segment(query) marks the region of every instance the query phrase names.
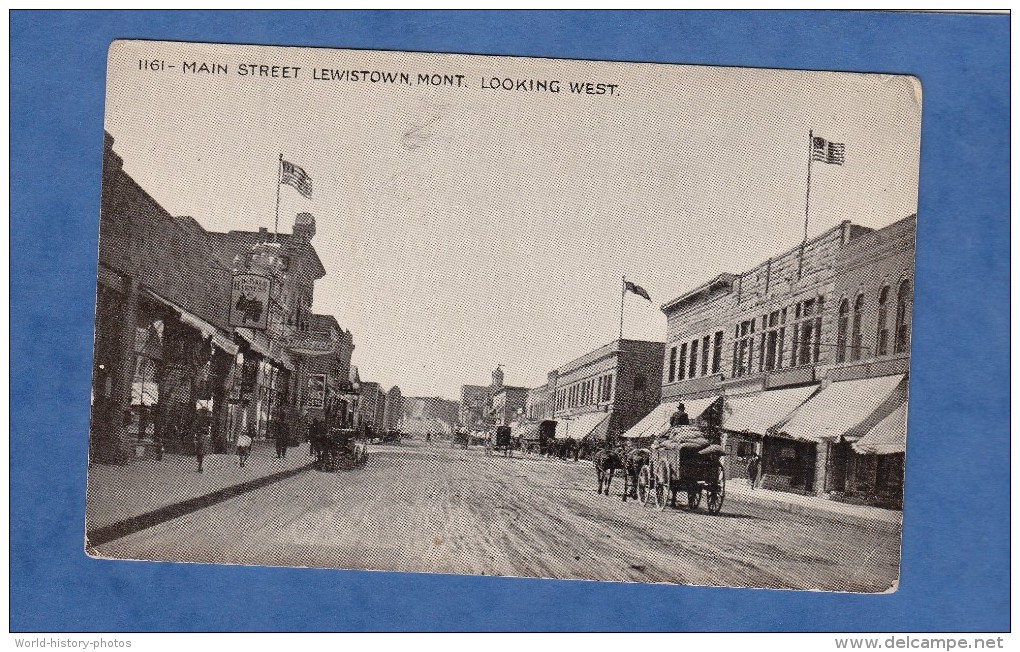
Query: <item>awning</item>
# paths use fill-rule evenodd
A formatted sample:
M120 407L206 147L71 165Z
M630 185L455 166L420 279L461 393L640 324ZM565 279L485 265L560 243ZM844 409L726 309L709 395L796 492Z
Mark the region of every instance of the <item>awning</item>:
M820 392L796 411L786 424L775 429L778 434L807 441L837 440L841 437L851 440L859 439L876 425L879 420L893 410L901 402L905 402L906 395L905 388L899 389L904 379L902 374L882 377L835 382ZM888 412L876 414L879 408L887 408Z
M289 355L277 346L278 354L271 353L273 348L272 344L266 336L260 332L248 328L238 327L234 330L246 341L247 341L253 350L261 355L291 371L295 371L295 366Z
M233 341L217 327L178 306L174 303L146 289L146 295L172 309L179 317L181 322L201 332L204 336L212 339L213 344L228 354L233 356L237 354L239 349Z
M540 437L540 423L525 423L518 425L514 430L512 435L516 438L520 438L526 440L538 440Z
M773 390L745 396L727 397L721 426L726 430L736 432L744 432L763 435L771 428L783 422L819 388L816 384L807 387Z
M719 400L718 396L698 399L678 400L660 405L654 409L640 421L620 436L627 438L641 438L656 437L665 433L669 427L669 421L672 415L676 411L678 403L682 402L689 417L692 422L703 414L705 410L714 403Z
M852 446L855 451L862 454L876 454L883 455L888 454L905 453L905 445L907 409L908 404L904 403L883 419L866 435Z
M580 440L592 434L598 435L603 433L608 427L609 412L594 412L580 415L571 419L564 418L557 420L555 439L567 439Z

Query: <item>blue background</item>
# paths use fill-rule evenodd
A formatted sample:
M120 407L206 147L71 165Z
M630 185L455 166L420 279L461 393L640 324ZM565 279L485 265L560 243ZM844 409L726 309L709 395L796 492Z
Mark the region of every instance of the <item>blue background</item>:
M346 630L575 630L1003 631L1009 627L1009 577L1009 19L999 16L803 12L585 13L263 13L14 13L11 17L11 287L10 626L13 631ZM116 37L544 56L573 58L917 74L923 85L922 157L902 577L898 593L874 596L450 576L98 561L83 555L84 496L107 46Z

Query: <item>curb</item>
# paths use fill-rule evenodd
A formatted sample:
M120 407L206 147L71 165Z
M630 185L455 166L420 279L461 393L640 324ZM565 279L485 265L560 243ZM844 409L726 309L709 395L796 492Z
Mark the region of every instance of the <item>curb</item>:
M86 551L117 539L216 504L296 475L312 468L312 462L299 467L254 479L200 496L169 505L101 527L86 531Z

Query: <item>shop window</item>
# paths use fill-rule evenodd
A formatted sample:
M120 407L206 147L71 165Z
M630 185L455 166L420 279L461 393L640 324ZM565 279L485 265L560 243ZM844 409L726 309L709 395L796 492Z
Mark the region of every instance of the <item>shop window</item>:
M907 351L909 347L910 329L910 316L912 300L911 280L907 279L902 281L899 287L897 295L897 302L895 332L895 338L894 353L902 353Z
M737 444L737 449L736 453L738 458L746 458L751 457L754 453L754 445L752 442L744 441L739 441Z
M878 305L878 322L876 346L876 355L880 356L888 354L888 342L889 338L888 327L888 298L890 290L889 286L883 286L879 292Z

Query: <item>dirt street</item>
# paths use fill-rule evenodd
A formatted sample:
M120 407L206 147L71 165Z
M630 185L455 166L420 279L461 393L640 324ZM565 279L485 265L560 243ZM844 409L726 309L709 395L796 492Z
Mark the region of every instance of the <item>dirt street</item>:
M615 478L611 497L596 495L594 471L590 463L529 458L486 457L481 450L451 449L447 443L422 444L414 442L397 446L374 446L366 468L333 474L311 471L120 539L98 548L101 555L116 558L516 576L870 592L886 591L896 583L900 543L899 527L889 524L840 523L819 517L775 511L729 495L720 515L669 509L664 512L621 500L622 478Z

